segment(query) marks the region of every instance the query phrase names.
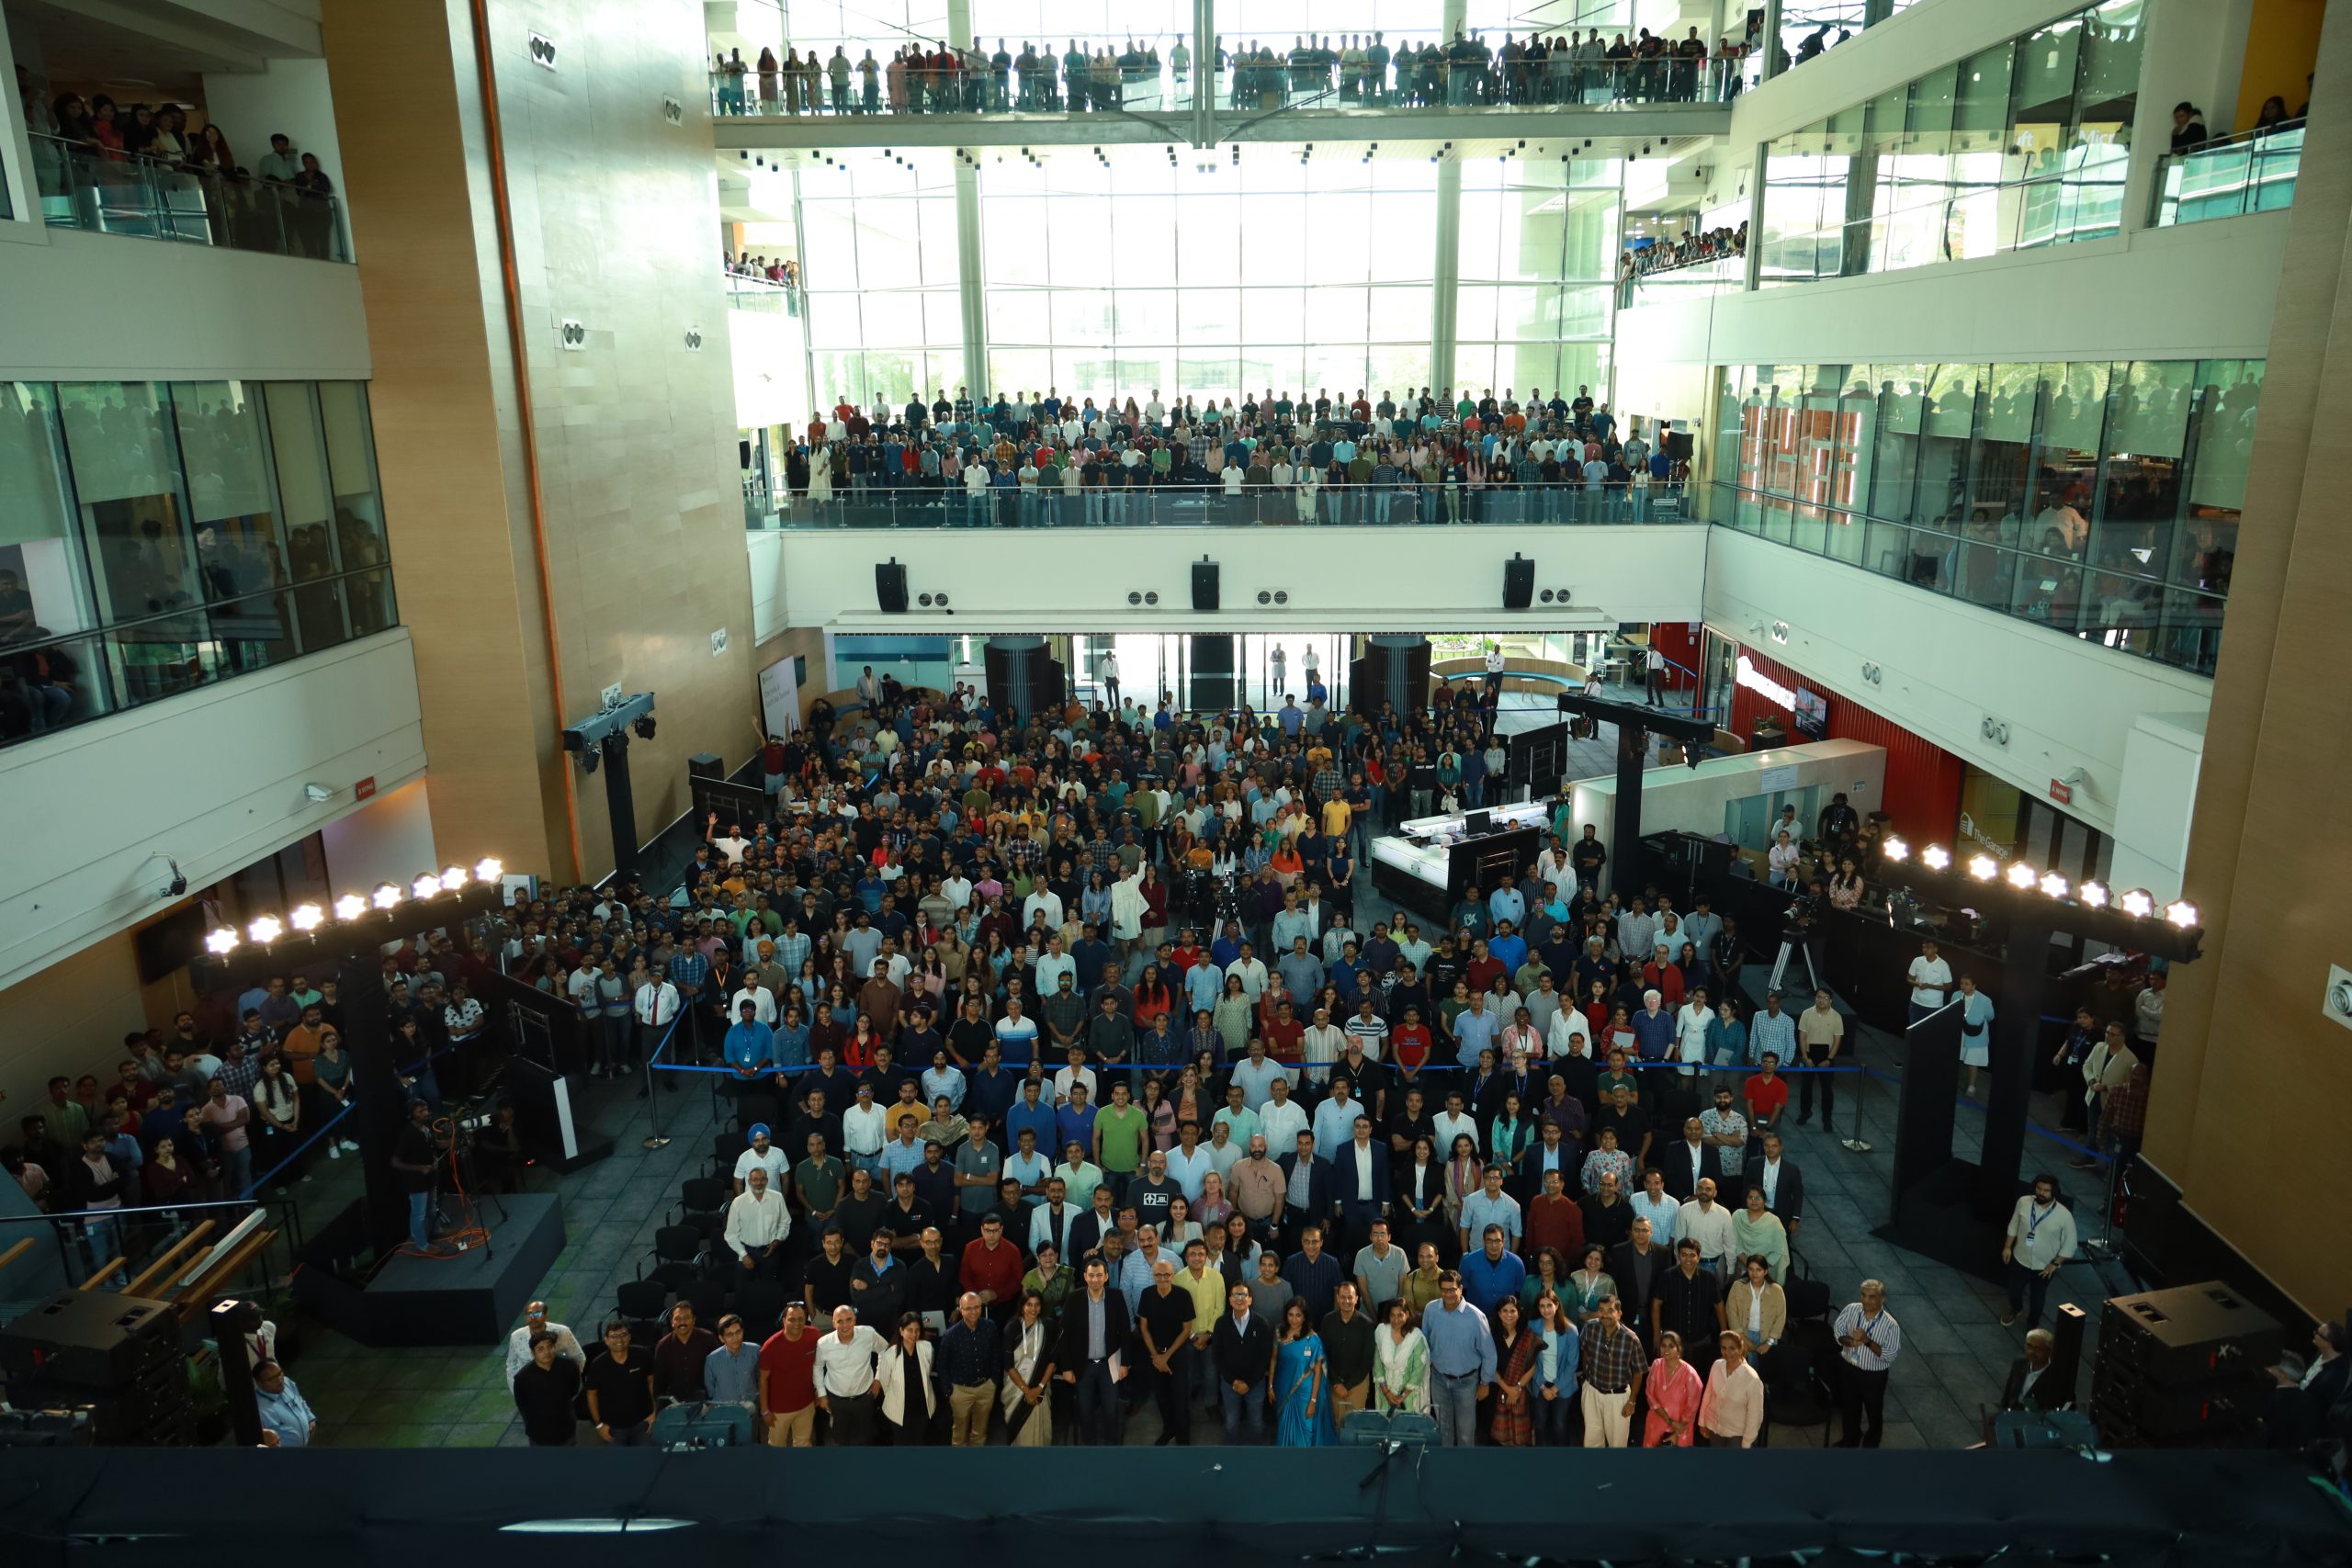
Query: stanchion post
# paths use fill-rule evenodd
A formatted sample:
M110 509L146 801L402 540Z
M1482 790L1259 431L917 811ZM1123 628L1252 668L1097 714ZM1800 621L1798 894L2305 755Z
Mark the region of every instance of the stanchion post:
M1871 1146L1863 1136L1864 1116L1864 1102L1870 1072L1859 1066L1852 1076L1857 1079L1851 1095L1853 1120L1853 1135L1842 1144L1849 1151L1860 1154L1871 1152Z
M670 1030L647 1060L645 1090L650 1122L650 1130L640 1145L648 1152L667 1146L673 1140L662 1132L659 1107L661 1100L659 1087L653 1077L656 1063L660 1055L669 1048L676 1032L677 1019L673 1018ZM685 1016L683 1008L678 1017Z

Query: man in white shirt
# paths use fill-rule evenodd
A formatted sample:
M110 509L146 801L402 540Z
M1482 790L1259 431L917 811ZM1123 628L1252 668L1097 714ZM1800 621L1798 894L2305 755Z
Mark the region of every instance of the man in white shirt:
M1314 1010L1313 1021L1302 1035L1302 1053L1306 1067L1305 1077L1317 1085L1330 1082L1330 1065L1336 1061L1345 1049L1347 1034L1330 1022L1327 1010L1318 1006ZM1318 1145L1336 1148L1337 1143L1325 1143L1318 1135ZM1353 1113L1352 1108L1349 1113L1351 1121Z
M1241 945L1239 956L1226 971L1227 979L1238 977L1241 980L1245 997L1254 1005L1261 996L1268 982L1268 972L1264 963L1255 956L1251 944L1245 942Z
M888 1344L875 1329L858 1324L853 1308L845 1304L835 1307L832 1316L834 1331L818 1341L814 1356L814 1379L818 1407L831 1417L834 1444L844 1447L869 1447L873 1440L875 1371L876 1359L888 1350Z
M1035 928L1039 915L1043 914L1045 927L1049 931L1057 931L1063 923L1065 911L1061 897L1041 883L1022 904L1022 919L1024 930Z
M1643 1190L1628 1199L1634 1219L1646 1219L1651 1223L1653 1242L1671 1251L1681 1210L1681 1203L1665 1190L1663 1173L1658 1168L1652 1168L1642 1174Z
M548 1320L547 1303L535 1300L526 1305L523 1324L510 1334L506 1353L505 1376L510 1391L520 1369L531 1362L530 1340L542 1331L556 1337L556 1355L572 1361L583 1372L588 1362L584 1350L570 1327Z
M1953 980L1951 965L1939 957L1939 943L1931 938L1922 942L1920 954L1909 963L1907 976L1911 989L1908 1006L1907 1025L1914 1025L1946 1004Z
M1832 1327L1840 1348L1842 1435L1836 1446L1842 1448L1881 1447L1884 1397L1890 1371L1902 1348L1899 1325L1885 1306L1885 1288L1881 1280L1870 1278L1860 1285L1860 1300L1842 1308Z
M745 1190L749 1175L754 1168L765 1171L771 1190L781 1193L783 1190L783 1179L789 1163L783 1150L773 1145L771 1128L762 1122L750 1128L750 1144L739 1156L732 1174L733 1191L739 1195Z
M639 1028L639 1059L650 1060L667 1034L680 1010L681 1000L677 987L665 977L658 977L639 986L634 995L633 1007Z
M1456 1137L1466 1134L1471 1137L1474 1148L1482 1146L1475 1118L1464 1111L1463 1094L1457 1089L1449 1091L1446 1100L1446 1108L1432 1118L1435 1145L1441 1162L1452 1159Z
M1712 1178L1699 1182L1695 1198L1682 1205L1677 1219L1678 1240L1695 1240L1700 1249L1702 1264L1715 1274L1719 1281L1728 1280L1735 1243L1731 1210L1716 1201L1717 1184Z
M2005 1233L2001 1254L2008 1286L2009 1310L2000 1318L2004 1326L2013 1325L2023 1310L2029 1331L2039 1326L2052 1278L2075 1249L2076 1229L2071 1211L2059 1201L2056 1176L2044 1171L2034 1178L2031 1191L2018 1199Z
M1189 1205L1197 1206L1201 1200L1205 1176L1216 1168L1209 1149L1199 1143L1200 1128L1196 1122L1185 1121L1180 1126L1178 1146L1166 1152L1168 1176L1182 1189Z
M1075 986L1077 968L1074 957L1065 952L1059 932L1056 931L1048 939L1046 952L1035 960L1035 968L1039 997L1049 998L1057 995L1060 978L1066 975L1071 977ZM1061 922L1058 913L1051 919L1050 924L1057 928ZM1055 907L1058 911L1060 901L1057 895L1054 898Z
M784 1245L791 1227L788 1207L781 1192L771 1189L766 1168L755 1165L749 1170L746 1190L729 1202L723 1238L737 1257L743 1276L775 1280L780 1277Z
M1271 1083L1272 1099L1259 1110L1260 1130L1269 1147L1295 1148L1297 1133L1312 1131L1308 1113L1298 1102L1290 1099L1288 1077L1278 1075Z
M778 1021L779 1014L775 995L765 987L752 981L732 995L728 1007L727 1017L740 1019L743 1005L749 1003L754 1007L754 1021L772 1029Z
M1218 1119L1212 1123L1210 1143L1204 1148L1213 1169L1219 1175L1221 1181L1228 1181L1233 1168L1243 1156L1246 1151L1242 1145L1234 1141L1231 1135L1232 1123L1224 1118L1221 1111Z
M940 885L940 891L959 911L968 907L973 888L971 881L963 873L959 864Z
M1354 1139L1354 1125L1358 1116L1364 1113L1363 1107L1352 1098L1351 1085L1342 1077L1333 1082L1330 1094L1316 1107L1311 1118L1311 1129L1316 1134L1317 1148L1336 1151L1347 1145Z
M873 1084L864 1081L856 1085L854 1101L841 1113L845 1159L854 1171L862 1170L870 1176L878 1168L878 1159L886 1138L888 1123L884 1109L874 1102Z

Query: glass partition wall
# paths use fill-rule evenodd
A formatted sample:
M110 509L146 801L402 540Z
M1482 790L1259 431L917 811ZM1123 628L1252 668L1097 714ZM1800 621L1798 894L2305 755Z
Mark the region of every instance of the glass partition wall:
M0 744L254 671L387 628L397 620L363 383L158 382L154 383L0 382Z
M2119 233L2140 65L2144 0L2109 0L1911 81L1774 141L1767 150L1759 287L1914 267Z
M2265 367L2261 360L1752 366L1720 370L1714 420L1709 519L2138 655L2210 674L2217 650Z

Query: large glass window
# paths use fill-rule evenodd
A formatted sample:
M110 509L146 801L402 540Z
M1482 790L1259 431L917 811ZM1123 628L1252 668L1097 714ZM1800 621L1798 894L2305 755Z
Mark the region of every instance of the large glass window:
M863 153L800 170L801 254L812 260L808 321L817 397L827 407L844 396L864 408L884 401L899 407L919 393L925 400L965 383L951 151L920 150L899 154ZM1049 239L1038 223L1020 227L1023 243L1033 250L1046 250Z
M2143 0L2106 0L1774 141L1766 152L1762 287L1902 269L2117 233L2133 118Z
M0 383L0 744L293 658L396 623L363 389L356 383ZM339 551L330 526L331 515L353 545Z
M1712 519L2128 652L2209 674L2214 665L2260 398L2261 360L1729 367L1717 375Z

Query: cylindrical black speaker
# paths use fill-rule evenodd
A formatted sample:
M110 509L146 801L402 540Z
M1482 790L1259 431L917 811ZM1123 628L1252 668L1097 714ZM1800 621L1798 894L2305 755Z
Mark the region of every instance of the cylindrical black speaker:
M1535 561L1515 553L1505 564L1503 607L1511 610L1526 610L1532 603Z
M885 613L904 613L908 608L909 600L906 568L894 559L875 566L877 605Z
M1219 607L1219 568L1217 563L1204 559L1192 564L1192 592L1193 608L1199 612L1216 612Z
M695 753L686 760L690 777L722 779L726 776L722 760L718 754L705 753Z

